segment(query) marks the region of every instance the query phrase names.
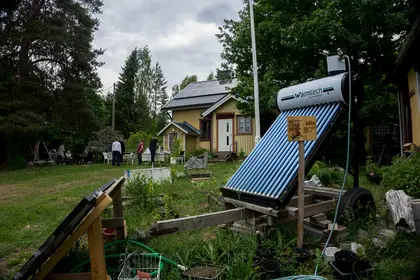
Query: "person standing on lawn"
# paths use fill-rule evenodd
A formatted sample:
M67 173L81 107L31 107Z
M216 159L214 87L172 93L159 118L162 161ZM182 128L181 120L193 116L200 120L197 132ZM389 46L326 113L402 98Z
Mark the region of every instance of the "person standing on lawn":
M153 164L155 160L156 148L157 150L158 143L158 139L155 137L153 137L150 141L149 148L151 155L151 163Z
M123 141L123 138L120 138L119 142L121 146L121 149L120 162L122 165L123 158L125 151L125 145Z
M122 152L121 147L121 145L119 141L117 140L112 143L112 166L115 166L115 162L119 167L121 162L120 160L121 152Z
M144 150L144 143L143 139L141 139L139 144L137 148L138 160L138 164L141 165L142 163L142 154Z
M61 165L63 163L65 154L65 148L63 143L62 142L58 148L57 153L57 160L56 160L58 165Z

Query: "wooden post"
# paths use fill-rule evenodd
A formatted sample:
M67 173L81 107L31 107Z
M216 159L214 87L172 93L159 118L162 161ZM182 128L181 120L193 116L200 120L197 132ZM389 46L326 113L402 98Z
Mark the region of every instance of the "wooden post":
M305 169L304 146L304 141L300 140L302 141L297 142L299 143L299 161L298 184L298 211L297 234L297 247L299 248L303 248L303 238L304 226L303 228L304 222L304 183Z
M89 228L88 231L88 239L90 256L90 260L92 275L92 280L108 280L107 275L105 259L104 248L102 234L102 223L100 218L97 218Z
M116 188L113 193L113 210L114 218L122 218L124 217L123 210L122 199L121 188L122 184L119 184ZM116 238L117 240L121 240L125 239L125 235L124 226L122 227L117 227L116 230Z

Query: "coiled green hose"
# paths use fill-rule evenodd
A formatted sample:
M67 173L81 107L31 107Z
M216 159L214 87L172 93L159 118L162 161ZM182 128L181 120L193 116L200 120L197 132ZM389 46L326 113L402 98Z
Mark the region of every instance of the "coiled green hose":
M140 242L134 240L130 240L126 239L128 240L118 240L108 244L104 246L104 250L105 250L115 245L121 244L125 244L127 243L135 245L144 249L152 253L147 255L152 257L161 258L161 262L159 270L153 271L151 274L152 277L157 275L158 272L163 270L164 268L164 263L166 263L179 269L183 271L187 268L163 256L158 255L158 254L155 250ZM90 263L90 259L82 262L76 266L71 270L71 273L75 273L80 272L80 271L86 264ZM110 255L105 255L105 259L121 258L121 254L112 254Z

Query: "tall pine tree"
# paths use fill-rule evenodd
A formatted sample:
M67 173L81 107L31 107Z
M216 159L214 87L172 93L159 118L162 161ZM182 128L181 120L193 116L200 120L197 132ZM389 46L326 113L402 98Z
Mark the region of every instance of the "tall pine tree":
M180 88L178 84L174 84L176 85L172 86L172 98L176 96L180 91Z
M187 75L182 81L179 86L179 89L182 90L186 87L191 83L199 81L198 80L198 79L197 75L190 75L192 76Z
M151 131L152 127L151 111L150 107L150 97L153 91L153 70L151 66L151 57L149 48L146 46L143 48L138 49L138 53L139 67L137 74L137 78L135 90L135 108L137 123L136 131Z
M154 116L157 116L160 110L160 107L166 103L168 98L167 95L166 91L167 87L167 82L164 76L164 74L159 63L157 61L153 70L153 91L151 99L152 109ZM162 94L163 96L163 101L162 98ZM163 104L161 103L164 102Z
M155 81L155 87L156 91L155 98L155 115L157 115L156 132L160 131L166 124L168 120L168 116L166 111L161 110L161 107L165 105L168 101L167 86L167 82L164 76L164 74L158 62L157 62L154 69L155 78L154 83Z
M138 52L136 47L131 53L126 60L121 72L119 76L119 80L116 88L115 97L115 126L116 130L121 131L126 139L129 137L130 132L133 132L137 124L137 119L135 103L135 88L138 77L137 75L140 67Z

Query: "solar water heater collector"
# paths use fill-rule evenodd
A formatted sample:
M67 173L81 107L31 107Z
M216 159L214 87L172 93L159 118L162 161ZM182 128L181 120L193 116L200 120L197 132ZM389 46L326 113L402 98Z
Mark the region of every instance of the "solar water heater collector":
M297 190L298 156L298 142L289 142L287 138L287 116L316 116L317 126L317 141L305 141L305 167L308 172L316 160L316 154L323 148L323 144L327 143L326 139L330 137L335 123L344 115L349 101L349 76L347 72L285 88L279 91L277 95L277 106L281 113L239 168L221 190L224 197L264 206L276 208L284 208ZM352 102L360 100L363 89L359 80L352 79ZM353 109L357 110L357 106L353 105Z

